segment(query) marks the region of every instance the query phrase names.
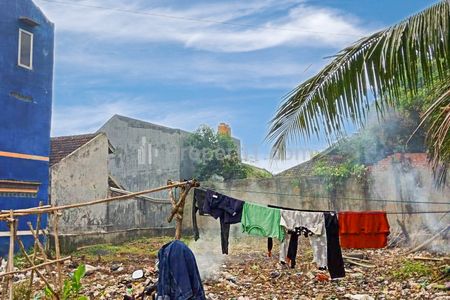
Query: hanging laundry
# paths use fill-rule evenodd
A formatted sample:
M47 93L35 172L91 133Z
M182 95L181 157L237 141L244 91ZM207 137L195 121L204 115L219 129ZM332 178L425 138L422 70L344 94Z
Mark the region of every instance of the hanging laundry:
M181 299L196 299L201 300L206 299L202 283L195 258L195 257L191 250L182 242L177 240L166 244L158 251L159 267L159 275L157 287L158 300Z
M298 246L299 233L295 230L291 231L292 230L288 230L283 241L280 246L280 254L279 259L280 263L290 265L291 268L295 268L296 264L296 258Z
M307 233L310 232L309 238L313 251L314 262L316 263L319 268L327 267L327 240L325 228L324 215L322 212L309 212L286 210L281 210L281 222L280 224L289 230L297 230L300 234L302 231Z
M341 246L344 248L355 248L359 249L372 248L384 248L387 244L387 238L390 232L390 229L386 213L381 211L364 211L360 212L339 212L339 231Z
M221 238L222 254L228 254L230 224L235 224L240 222L241 220L244 203L243 201L218 193L211 190L207 190L203 207L203 212L210 215L216 219L219 218L220 220L221 234Z
M345 277L345 271L339 237L339 222L336 213L325 212L324 214L326 234L327 240L327 252L328 270L332 279Z
M271 257L272 256L273 242L273 238L269 237L268 240L267 246L268 250L268 257Z
M298 245L299 234L298 234L294 231L290 233L290 238L287 256L288 260L289 259L291 266L291 268L295 268L296 264L296 257L297 253Z
M206 214L203 209L204 204L206 197L206 191L201 189L195 189L194 192L192 207L192 219L194 235L194 240L196 241L200 238L198 226L197 221L197 212L201 215L206 215Z
M243 231L251 235L276 238L283 242L285 233L284 230L280 224L280 210L259 205L255 204L251 204L246 202L243 207L242 215L241 224Z
M281 242L280 247L279 260L281 264L289 263L290 261L288 257L288 253L290 238L291 237L289 233L285 233L285 237L283 241Z

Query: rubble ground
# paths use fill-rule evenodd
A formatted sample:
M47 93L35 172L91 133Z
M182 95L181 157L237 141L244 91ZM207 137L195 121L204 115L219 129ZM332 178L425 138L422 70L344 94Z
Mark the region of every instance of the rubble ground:
M193 250L196 255L203 278L205 291L208 299L325 299L450 299L448 258L427 252L418 252L408 255L406 250L398 248L392 249L362 250L357 253L362 266L346 263L347 277L337 280L328 280L327 276L319 275L328 273L316 269L311 262L312 256L311 248L304 239L300 244L296 269L291 269L278 263L278 245L274 246L272 258L267 256L266 239L248 237L231 240L230 255L226 256L216 253L212 256L201 256L202 247L198 248L193 240L184 240ZM65 264L65 271L69 274L81 263L86 265L87 273L83 280L83 293L93 299L122 299L127 290L135 294L141 292L147 283L156 281L157 275L155 264L159 248L171 239L166 237L140 239L120 245L98 245L84 248L72 253L73 259ZM135 281L131 279L132 272L139 269L144 269L145 278ZM201 268L205 263L214 268L206 273ZM344 256L353 255L355 251L343 250Z

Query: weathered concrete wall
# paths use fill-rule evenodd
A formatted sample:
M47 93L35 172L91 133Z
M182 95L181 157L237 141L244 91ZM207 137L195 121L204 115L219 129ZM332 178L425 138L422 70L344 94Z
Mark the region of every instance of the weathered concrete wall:
M115 150L109 161L109 173L129 191L139 191L165 185L169 179L178 180L192 177L193 167L188 158L188 152L184 148L184 140L188 135L188 133L177 129L173 129L129 118L115 115L98 131L106 133ZM111 220L110 230L128 228L163 227L174 226L167 224L166 218L170 211L170 205L153 204L142 200L110 203L108 207L108 215ZM148 196L168 199L168 191L162 191Z
M167 179L178 180L182 177L192 177L192 167L185 154L183 145L188 133L177 129L173 129L125 117L116 115L99 129L100 132L105 132L115 149L115 153L110 157L109 168L110 172L128 191L139 191L167 184ZM168 194L162 191L158 196L165 196Z
M418 214L414 212L429 211L446 211L450 209L449 204L450 187L448 183L443 189L436 189L433 185L431 171L426 162L426 154L407 154L402 157L395 155L389 157L370 168L367 181L361 181L351 178L334 192L327 190L324 183L318 178L312 177L277 177L266 179L253 179L235 180L227 182L211 183L205 182L201 184L204 188L209 187L220 192L240 199L262 204L269 204L304 209L345 211L382 210L402 213L400 214L388 214L392 233L400 230L397 220L404 223L409 233L413 235L424 229L431 232L450 224L450 214ZM219 222L210 217L197 217L198 223L201 228L219 229ZM192 192L185 212L186 228L192 228L191 215ZM437 204L433 202L440 202L443 204Z
M108 140L105 134L99 134L99 135L56 164L51 169L51 201L53 205L61 205L70 204L105 198L108 194ZM93 206L83 207L75 209L65 210L59 224L59 234L70 234L104 231L107 224L107 204L100 204Z
M157 199L149 197L137 197L130 200L109 202L108 205L107 219L109 220L108 231L110 232L118 230L130 229L159 228L174 228L174 221L171 224L167 223L166 219L171 208L171 204L169 200L165 201L162 199ZM111 196L116 196L121 195L116 193L112 193Z

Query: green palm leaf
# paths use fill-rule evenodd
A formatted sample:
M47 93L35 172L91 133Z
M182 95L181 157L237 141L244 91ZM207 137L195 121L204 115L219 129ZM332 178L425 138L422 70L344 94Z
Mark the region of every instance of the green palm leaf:
M373 99L378 112L382 113L386 107L396 105L400 95L405 93L414 94L420 87L431 86L438 80L444 80L449 73L450 59L450 42L449 4L445 0L393 26L362 39L339 52L331 62L315 76L305 81L287 95L272 121L267 139L273 143L273 155L281 158L285 157L287 144L297 141L301 137L305 139L324 133L330 141L341 137L345 132L345 124L349 121L359 126L363 125Z

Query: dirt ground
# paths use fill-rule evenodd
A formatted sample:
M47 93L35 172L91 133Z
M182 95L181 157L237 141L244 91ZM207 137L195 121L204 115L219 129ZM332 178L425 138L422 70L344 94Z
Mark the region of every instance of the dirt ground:
M307 243L303 242L299 250L296 269L287 268L279 264L276 244L271 258L267 257L265 239L251 237L231 241L229 256L221 256L219 241L200 240L196 242L189 240L184 240L194 251L204 283L204 288L208 299L384 299L450 299L449 284L449 260L441 255L421 251L407 256L405 249L387 249L359 251L364 260L360 262L365 266L359 266L347 263L346 268L347 277L339 280L319 280L317 275L325 272L317 270L310 262L312 257L311 249ZM92 299L122 299L126 292L137 294L142 291L145 284L156 281L157 274L155 265L157 250L171 238L153 238L134 241L119 246L107 245L99 245L82 249L72 254L72 260L65 263L65 270L68 275L79 263L87 264L87 274L82 280L83 287L82 292ZM145 278L133 281L130 274L137 269L144 269ZM429 257L437 260L418 260L413 257ZM349 255L355 251L344 251L344 255Z

